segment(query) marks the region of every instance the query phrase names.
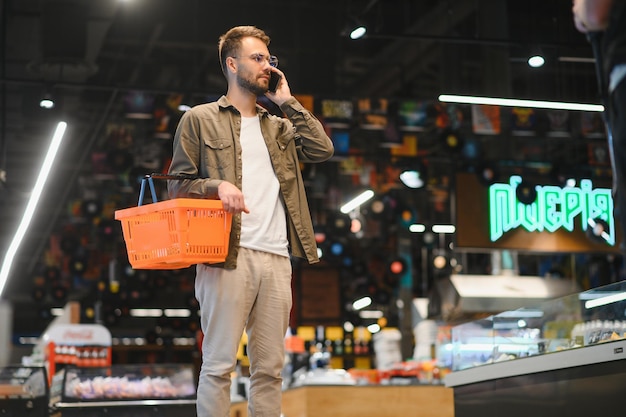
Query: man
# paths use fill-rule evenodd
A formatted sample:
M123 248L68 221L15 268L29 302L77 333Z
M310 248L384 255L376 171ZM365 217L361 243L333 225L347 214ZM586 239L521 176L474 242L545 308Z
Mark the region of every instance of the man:
M244 328L248 337L247 351L250 362L250 395L248 408L250 416L279 417L281 408L281 374L284 358L284 342L292 301L290 255L305 258L310 264L319 261L299 162L323 162L333 155L333 145L319 121L292 96L284 73L272 65L278 61L267 50L271 39L260 29L250 26L239 26L231 29L220 37L218 48L221 66L228 83L227 93L216 102L196 106L183 115L175 133L170 174L198 175L200 179L167 182L171 197L219 198L227 212L234 213L227 259L220 265L196 265L195 290L201 313L201 325L204 335L202 347L203 358L198 387L197 411L199 417L229 415L230 399L230 376L236 365L236 353ZM271 115L256 102L262 94L278 106L288 118ZM268 90L272 71L281 77L274 93Z
M624 79L626 75L626 1L620 0L573 0L573 15L576 28L581 32L586 34L592 45L596 62L597 74L605 108L604 116L606 125L613 170L613 193L615 198L617 218L621 224L622 241L621 246L622 252L626 251L625 241L626 237L626 104L626 83Z

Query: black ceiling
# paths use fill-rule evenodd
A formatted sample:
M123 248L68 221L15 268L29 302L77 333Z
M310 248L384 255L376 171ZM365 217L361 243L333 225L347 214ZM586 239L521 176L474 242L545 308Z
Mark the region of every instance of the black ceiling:
M120 117L124 95L133 89L157 93L182 92L191 104L225 91L225 82L219 68L216 45L218 36L234 25L252 24L264 29L272 37L271 52L277 55L294 93L341 97L411 97L434 100L442 92L598 103L590 46L572 25L571 1L433 0L266 0L262 3L245 0L1 0L1 103L0 170L7 176L0 181L0 255L5 253L22 213L56 121L61 117L69 123L67 135L35 220L13 266L11 288L17 288L19 280L30 280L37 262L41 257L58 214L62 211L81 170L90 164L90 150L101 141L108 122ZM350 19L361 19L370 27L367 37L353 42L344 33ZM532 70L525 64L525 57L536 47L541 47L548 60L543 68ZM61 102L52 112L40 109L37 102L46 91L55 95ZM18 298L19 294L12 291L8 296Z

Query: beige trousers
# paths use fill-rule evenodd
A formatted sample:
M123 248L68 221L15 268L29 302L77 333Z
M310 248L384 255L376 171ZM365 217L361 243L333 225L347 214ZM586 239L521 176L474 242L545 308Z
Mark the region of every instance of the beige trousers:
M291 282L292 270L290 258L244 248L240 248L237 261L237 268L233 270L197 265L195 293L200 306L202 330L204 334L202 349L203 357L197 392L197 417L229 417L231 373L236 368L236 353L245 328L248 336L247 352L250 362L250 397L248 401L248 417L279 417L281 410L282 380L281 376L284 360L284 338L287 330L292 302Z

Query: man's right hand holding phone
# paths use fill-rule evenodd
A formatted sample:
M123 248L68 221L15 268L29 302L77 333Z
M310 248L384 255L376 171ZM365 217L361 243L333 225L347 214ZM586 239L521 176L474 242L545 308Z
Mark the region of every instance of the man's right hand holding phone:
M265 95L273 102L279 106L283 103L288 99L292 97L289 86L283 72L277 68L272 67L269 71L272 71L270 75L270 85L272 82L272 78L277 75L281 78L277 81L276 90L273 92L268 90L268 91Z

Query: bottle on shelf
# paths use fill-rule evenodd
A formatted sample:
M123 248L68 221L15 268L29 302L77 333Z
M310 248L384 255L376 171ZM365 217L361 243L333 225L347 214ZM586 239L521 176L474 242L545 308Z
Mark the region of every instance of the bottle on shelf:
M325 342L325 332L323 326L318 326L316 330L316 334L315 341L310 358L310 369L325 369L330 368L331 354L327 349Z
M354 353L353 335L352 332L345 332L343 342L343 348L345 355L353 355Z

